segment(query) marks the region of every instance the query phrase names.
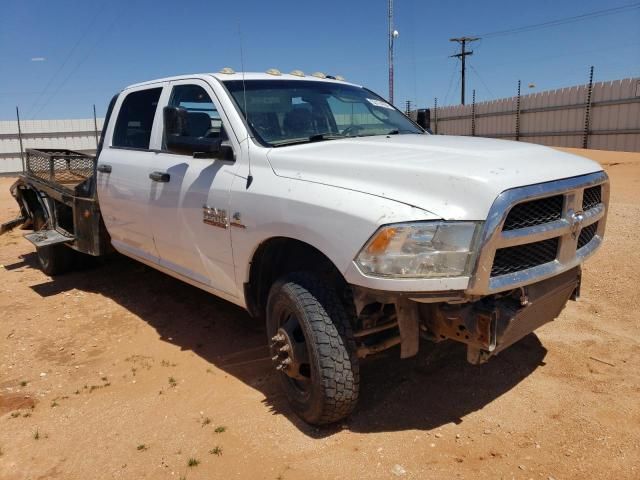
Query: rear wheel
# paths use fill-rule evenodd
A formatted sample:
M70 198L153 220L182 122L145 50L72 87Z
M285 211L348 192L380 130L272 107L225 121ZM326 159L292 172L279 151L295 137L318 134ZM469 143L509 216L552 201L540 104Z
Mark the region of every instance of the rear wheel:
M359 367L348 314L334 289L311 274L303 273L294 273L276 282L270 290L267 308L267 328L271 344L271 354L281 382L293 410L306 422L319 425L335 422L349 415L356 405L359 391Z
M65 245L57 244L55 245L43 246L36 249L38 261L41 269L45 274L52 276L58 275L67 272L72 268L74 260L74 251ZM33 227L34 231L38 231L47 228L47 221L43 212L39 210L33 214Z

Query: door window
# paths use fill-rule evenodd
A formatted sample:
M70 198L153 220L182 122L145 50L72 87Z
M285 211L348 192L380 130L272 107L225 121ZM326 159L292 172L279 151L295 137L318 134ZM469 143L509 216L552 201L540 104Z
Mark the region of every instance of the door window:
M181 136L202 140L210 140L212 143L221 140L226 140L221 118L208 93L200 85L178 85L173 88L169 103L170 107L178 107L186 112L186 121Z
M121 147L143 149L148 149L150 141L153 123L158 104L159 99L162 89L162 87L137 91L128 94L125 98L120 108L116 123L112 145L117 147Z

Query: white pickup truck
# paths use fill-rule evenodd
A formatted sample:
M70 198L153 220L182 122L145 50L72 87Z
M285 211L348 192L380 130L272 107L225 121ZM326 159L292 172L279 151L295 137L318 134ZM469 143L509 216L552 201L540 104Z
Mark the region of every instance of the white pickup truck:
M299 72L236 73L226 68L219 73L181 76L142 83L125 88L111 101L96 158L70 151L28 150L23 174L11 189L21 208L21 217L3 226L3 230L25 223L44 272L54 275L68 269L81 254L99 256L114 250L247 309L251 315L265 321L273 364L294 412L311 424L325 424L346 417L355 407L359 391L359 358L396 346L404 359L418 353L420 339L437 342L450 339L468 345L468 360L478 365L560 314L567 301L579 297L582 263L599 248L604 234L609 194L608 176L592 161L545 147L491 139L431 135L373 92L337 77Z

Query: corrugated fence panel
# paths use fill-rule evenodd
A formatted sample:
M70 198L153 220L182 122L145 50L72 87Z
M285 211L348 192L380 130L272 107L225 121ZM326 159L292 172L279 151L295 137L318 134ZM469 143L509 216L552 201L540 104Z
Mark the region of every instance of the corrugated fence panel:
M21 126L24 149L31 148L62 148L82 151L86 153L94 153L96 148L94 119L63 119L61 120L27 120L21 121ZM0 121L0 174L19 172L22 168L17 123L16 121ZM103 125L103 118L97 119L99 135Z
M582 147L585 137L585 121L588 92L588 84L535 93L521 96L520 140L554 146ZM620 80L594 83L592 91L589 128L587 138L588 148L627 151L640 151L640 78L628 78ZM517 97L476 103L475 134L481 136L515 139ZM471 135L471 105L438 107L438 134Z

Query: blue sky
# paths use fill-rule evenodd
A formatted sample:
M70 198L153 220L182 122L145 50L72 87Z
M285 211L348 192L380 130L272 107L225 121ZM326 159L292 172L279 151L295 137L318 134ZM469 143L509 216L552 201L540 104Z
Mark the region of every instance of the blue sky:
M295 69L340 74L387 97L387 34L386 0L232 0L112 0L108 1L44 0L4 0L0 22L0 119L14 119L16 105L20 106L23 118L90 118L94 102L101 117L111 96L127 84L170 75L218 70L226 65L240 71L239 30L243 37L245 69L258 72L274 66L284 71ZM487 38L474 44L467 76L467 98L475 87L478 101L515 94L517 79L537 85L533 92L587 82L589 65L595 65L595 81L640 76L640 8L621 13L518 34ZM635 3L634 0L543 0L531 1L511 0L457 1L395 0L396 28L401 32L396 44L396 105L403 106L406 99L420 106L431 106L436 96L440 105L459 103L459 61L448 57L457 50L449 37L482 34Z

